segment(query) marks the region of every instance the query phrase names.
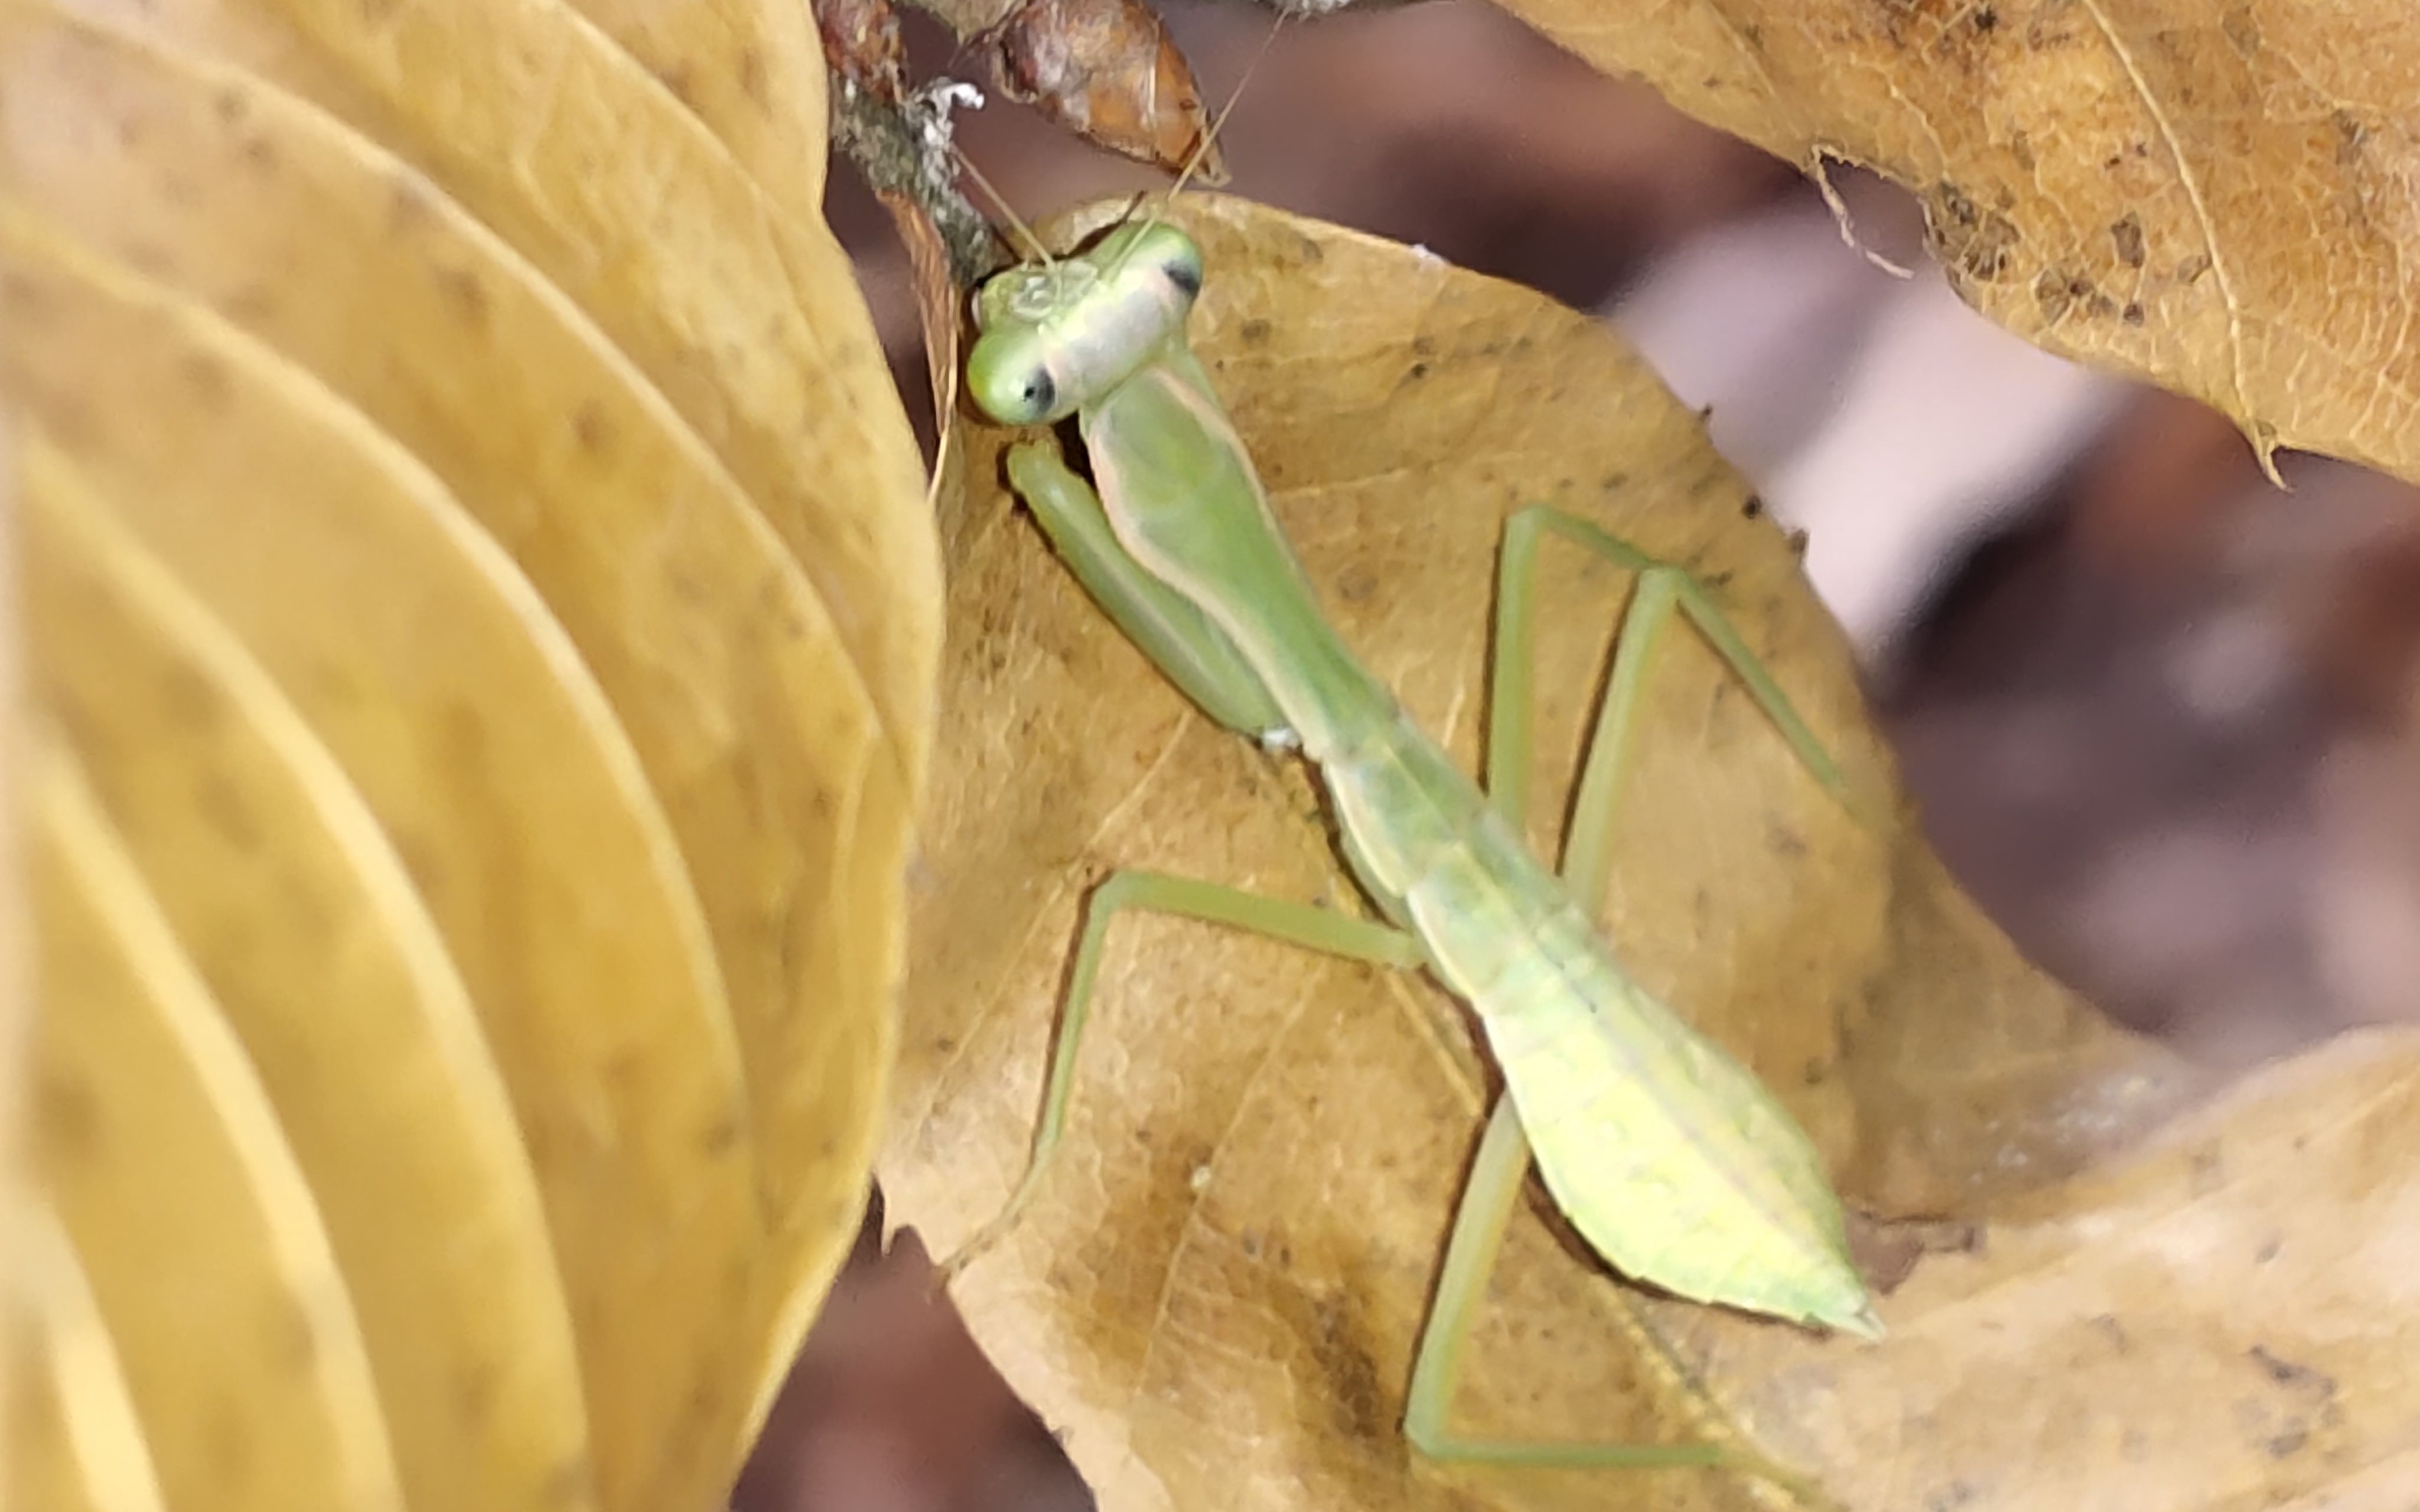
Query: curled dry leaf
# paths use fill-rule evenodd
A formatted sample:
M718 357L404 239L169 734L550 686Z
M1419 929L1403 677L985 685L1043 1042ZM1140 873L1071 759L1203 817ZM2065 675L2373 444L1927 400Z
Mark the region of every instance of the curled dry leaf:
M1639 978L1757 1069L1814 1133L1869 1234L1888 1339L1869 1346L1645 1296L1611 1278L1538 1211L1517 1220L1484 1312L1455 1416L1474 1433L1616 1442L1738 1434L1851 1504L1906 1504L1905 1488L1973 1486L1985 1505L2031 1506L2020 1431L1979 1396L1975 1422L1934 1422L1948 1389L2116 1311L2149 1357L2171 1358L2242 1296L2198 1282L2189 1254L2154 1280L2158 1236L2191 1197L2109 1167L2195 1081L2028 967L1947 880L1898 798L1840 634L1808 593L1791 548L1682 407L1604 330L1558 305L1397 246L1207 198L1185 206L1210 269L1196 341L1345 637L1465 762L1478 749L1495 548L1507 512L1542 500L1576 509L1705 579L1850 774L1864 818L1814 785L1701 642L1676 629L1658 655L1603 917ZM1412 1458L1398 1427L1411 1354L1490 1085L1458 1009L1420 982L1177 921L1139 918L1114 930L1062 1156L1025 1220L955 1284L973 1329L1111 1507L1221 1507L1742 1505L1775 1488L1708 1471L1594 1473L1436 1467ZM1205 724L1102 619L998 488L997 436L978 436L947 534L954 636L885 1183L895 1211L945 1255L1002 1203L1026 1152L1080 899L1111 868L1149 867L1357 907L1299 766ZM1565 787L1629 578L1550 553L1541 667L1541 794ZM2036 1368L2024 1384L2084 1412L2066 1378ZM2267 1297L2269 1337L2295 1336L2294 1298ZM1558 802L1541 799L1531 828L1548 846ZM1996 1459L1964 1465L1957 1455L1997 1435ZM1946 1233L1973 1253L1932 1254Z
M1643 77L1683 110L1802 165L1827 156L1870 165L1912 188L1925 204L1933 250L1962 296L1994 319L2051 350L2146 378L2226 412L2261 445L2312 448L2420 480L2420 343L2412 334L2409 268L2420 224L2420 125L2410 107L2420 69L2420 29L2406 0L2354 0L2328 5L2163 0L1884 7L1850 0L1710 0L1647 10L1593 0L1512 0L1507 8L1605 71Z
M903 939L897 880L927 740L939 578L912 441L844 257L812 212L822 154L821 59L797 7L714 7L711 21L498 8L466 1L380 14L297 0L241 8L172 2L102 18L43 4L0 7L0 266L32 640L28 674L45 735L44 823L64 825L42 871L45 1026L32 1144L123 1388L115 1397L83 1325L44 1323L59 1424L103 1432L121 1396L171 1505L704 1506L720 1493L858 1226ZM225 1357L286 1370L245 1412L246 1455L194 1451L191 1388ZM230 1337L166 1332L160 1252L211 1253ZM149 1034L154 1097L70 1036ZM160 1197L202 1160L216 1184ZM794 119L750 121L781 100L814 101Z
M1209 124L1190 66L1145 0L1025 0L984 38L1001 92L1107 149L1173 173L1192 167L1202 183L1225 182L1223 161L1208 139Z

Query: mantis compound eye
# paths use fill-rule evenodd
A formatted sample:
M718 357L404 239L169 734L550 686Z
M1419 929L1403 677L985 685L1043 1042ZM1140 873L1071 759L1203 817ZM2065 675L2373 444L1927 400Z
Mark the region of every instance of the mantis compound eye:
M1202 287L1203 269L1199 250L1187 239L1159 264L1166 278L1181 291L1188 302L1199 296Z
M1038 364L1028 369L1018 391L1019 408L1024 415L1036 421L1055 408L1058 386L1047 369Z
M1032 425L1051 416L1062 390L1046 345L1031 328L1012 325L984 332L975 342L967 361L966 377L970 393L985 415L1006 425Z

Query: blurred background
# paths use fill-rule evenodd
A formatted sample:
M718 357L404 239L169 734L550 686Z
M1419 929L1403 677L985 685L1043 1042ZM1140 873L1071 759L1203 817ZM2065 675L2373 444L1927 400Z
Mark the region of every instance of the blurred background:
M1966 888L2028 954L2115 1016L2218 1067L2245 1067L2355 1025L2420 1015L2420 748L2411 713L2420 627L2420 501L2407 485L2327 460L2281 454L2282 494L2229 422L2196 404L2092 373L2036 350L1965 310L1927 264L1913 204L1887 184L1839 166L1831 205L1794 169L1683 117L1646 88L1603 78L1490 8L1440 1L1270 31L1269 13L1233 3L1163 8L1215 111L1251 74L1221 140L1236 193L1411 243L1603 314L1688 402L1708 408L1714 441L1807 544L1809 576L1860 648L1875 706L1937 848ZM739 1512L1054 1512L1091 1504L1046 1431L1001 1386L935 1289L912 1234L882 1255L873 1220L734 1499ZM959 144L1022 214L1166 183L1002 103L959 118ZM929 409L905 260L872 197L837 166L829 208L857 260L912 410ZM982 70L910 17L915 77Z

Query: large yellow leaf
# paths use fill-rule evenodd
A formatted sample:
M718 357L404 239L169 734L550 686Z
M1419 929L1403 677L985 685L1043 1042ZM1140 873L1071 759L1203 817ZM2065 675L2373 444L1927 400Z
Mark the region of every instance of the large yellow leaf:
M51 5L0 4L0 248L38 715L127 881L65 918L110 939L136 901L184 970L174 1003L245 1069L195 1086L200 1107L285 1161L234 1161L225 1187L322 1246L324 1285L356 1332L365 1390L321 1399L331 1443L378 1444L389 1489L427 1506L713 1506L858 1225L904 937L897 884L928 741L939 566L911 440L845 262L817 218L824 148L821 60L799 7L310 4ZM171 1504L212 1504L146 1370L161 1360L204 1380L211 1362L163 1334L101 1213L139 1210L178 1136L165 1103L61 1215ZM50 1023L73 1022L96 989L62 957L42 986ZM69 1149L49 1102L35 1129L52 1175ZM366 1470L314 1504L373 1504ZM175 1214L203 1227L244 1210L214 1198ZM91 1389L38 1421L70 1432ZM298 1286L290 1252L254 1285ZM225 1088L241 1086L261 1110L238 1122Z
M2397 1341L2420 1325L2376 1274L2325 1274L2320 1257L2384 1227L2410 1243L2420 1187L2369 1151L2412 1137L2413 1044L2381 1038L2143 1144L2196 1081L2027 967L1948 883L1899 800L1838 632L1808 594L1787 542L1705 444L1702 428L1601 328L1547 301L1389 245L1230 202L1187 201L1211 271L1196 340L1345 636L1465 761L1481 728L1494 546L1505 513L1535 500L1572 506L1703 576L1852 774L1862 818L1811 783L1701 644L1679 632L1660 654L1603 918L1640 978L1753 1065L1811 1128L1859 1211L1889 1337L1863 1345L1646 1297L1610 1277L1538 1211L1515 1221L1456 1415L1474 1431L1625 1440L1737 1435L1822 1489L1700 1471L1584 1473L1430 1466L1409 1455L1399 1427L1411 1354L1488 1086L1462 1015L1420 983L1194 925L1138 918L1116 932L1059 1165L1023 1222L955 1286L973 1328L1111 1507L1737 1505L1758 1496L1869 1504L2043 1505L2122 1472L2138 1505L2184 1507L2377 1473L2411 1448L2412 1387L2388 1352L2344 1331L2356 1306ZM1105 622L998 488L997 438L979 443L947 531L954 630L886 1180L896 1211L944 1254L998 1209L1023 1163L1081 895L1111 868L1144 865L1354 907L1318 805L1297 764L1206 725ZM1542 789L1561 790L1627 581L1573 554L1548 572ZM2133 1437L2071 1429L2147 1392L2157 1404ZM2304 1180L2287 1165L2295 1120L2327 1124Z

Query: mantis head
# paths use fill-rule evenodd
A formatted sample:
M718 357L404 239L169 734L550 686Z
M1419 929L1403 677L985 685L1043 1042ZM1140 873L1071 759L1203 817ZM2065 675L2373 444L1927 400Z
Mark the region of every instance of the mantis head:
M1187 234L1161 221L1119 224L1085 252L1054 263L1009 269L986 281L975 295L974 315L980 332L966 363L968 390L985 415L1004 425L1053 424L1116 387L1155 357L1170 340L1181 340L1185 322L1202 282L1202 254Z

